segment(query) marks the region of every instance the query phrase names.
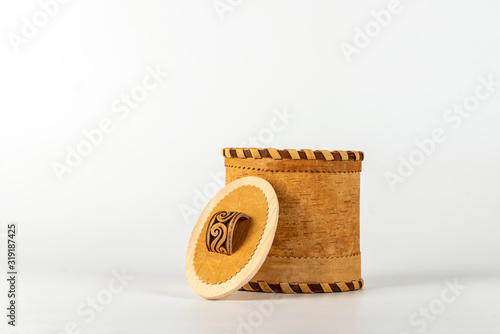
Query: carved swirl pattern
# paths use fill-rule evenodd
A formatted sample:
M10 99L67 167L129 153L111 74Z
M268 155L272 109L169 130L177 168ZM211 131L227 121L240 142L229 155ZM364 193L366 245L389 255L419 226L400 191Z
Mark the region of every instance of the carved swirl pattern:
M248 216L242 213L230 211L219 211L213 215L209 222L206 235L206 244L208 251L215 252L222 254L227 255L232 255L232 236L236 222L240 219L248 219Z

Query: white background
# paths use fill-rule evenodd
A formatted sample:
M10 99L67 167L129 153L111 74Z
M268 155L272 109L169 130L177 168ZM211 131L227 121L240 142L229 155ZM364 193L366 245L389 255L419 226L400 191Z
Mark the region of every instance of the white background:
M3 234L9 221L19 223L19 333L345 333L500 333L499 158L500 85L459 125L442 119L448 109L473 97L481 77L500 81L500 4L496 1L400 1L400 12L348 61L340 47L344 42L354 46L355 31L375 22L371 12L387 9L389 1L220 1L231 7L220 16L211 1L72 1L60 5L54 16L16 48L11 39L42 9L36 0L5 2L0 6L0 48L0 221ZM360 150L366 152L362 175L361 234L365 288L354 293L282 296L281 300L267 294L238 292L223 301L207 302L191 291L184 278L184 258L189 236L204 196L213 194L214 173L223 173L222 147L249 145L249 139L257 136L261 147ZM108 117L114 126L81 162L59 180L53 168L54 162L64 163L68 152L85 139L83 132L95 129ZM419 148L414 141L428 139L435 128L442 128L447 138L392 190L386 179L387 172L397 173L401 158L408 159ZM150 67L170 73L126 118L112 111L114 102L140 86ZM109 296L108 285L113 279L113 269L135 277L92 317L76 311L91 298ZM442 294L451 297L446 280L465 286L450 303L442 303ZM278 110L295 116L280 124L275 118ZM2 278L0 304L6 305L7 284ZM424 320L419 311L431 307L430 319ZM2 314L0 332L10 331ZM193 214L181 214L189 207ZM6 271L4 254L1 269ZM260 311L266 304L271 311Z

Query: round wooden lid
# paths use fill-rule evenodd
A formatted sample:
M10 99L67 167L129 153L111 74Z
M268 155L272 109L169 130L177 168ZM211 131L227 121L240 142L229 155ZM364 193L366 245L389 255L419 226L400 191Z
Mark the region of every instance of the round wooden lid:
M271 184L262 178L254 177L244 177L228 184L211 199L200 216L192 232L187 251L185 270L188 283L195 292L206 299L217 299L225 297L243 286L255 275L264 262L271 247L277 227L279 209L277 196Z

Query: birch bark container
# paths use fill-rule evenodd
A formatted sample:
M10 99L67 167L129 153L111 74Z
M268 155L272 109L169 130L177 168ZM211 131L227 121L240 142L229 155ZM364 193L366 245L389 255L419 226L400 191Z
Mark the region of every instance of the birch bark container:
M258 177L268 181L275 190L279 204L279 216L275 236L268 254L258 272L242 288L249 291L297 293L336 292L360 289L363 285L361 274L360 231L360 178L361 166L364 154L359 151L298 150L288 149L224 148L223 153L226 171L226 184L241 178L249 176Z

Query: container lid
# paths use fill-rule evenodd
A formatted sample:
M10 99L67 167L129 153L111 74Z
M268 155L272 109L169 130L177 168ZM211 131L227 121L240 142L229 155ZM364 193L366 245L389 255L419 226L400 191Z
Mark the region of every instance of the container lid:
M217 299L225 297L245 285L257 272L265 261L271 247L277 227L279 208L277 196L271 184L262 178L254 177L244 177L228 184L213 197L202 212L192 232L187 251L185 271L187 280L192 289L201 296L208 299Z

